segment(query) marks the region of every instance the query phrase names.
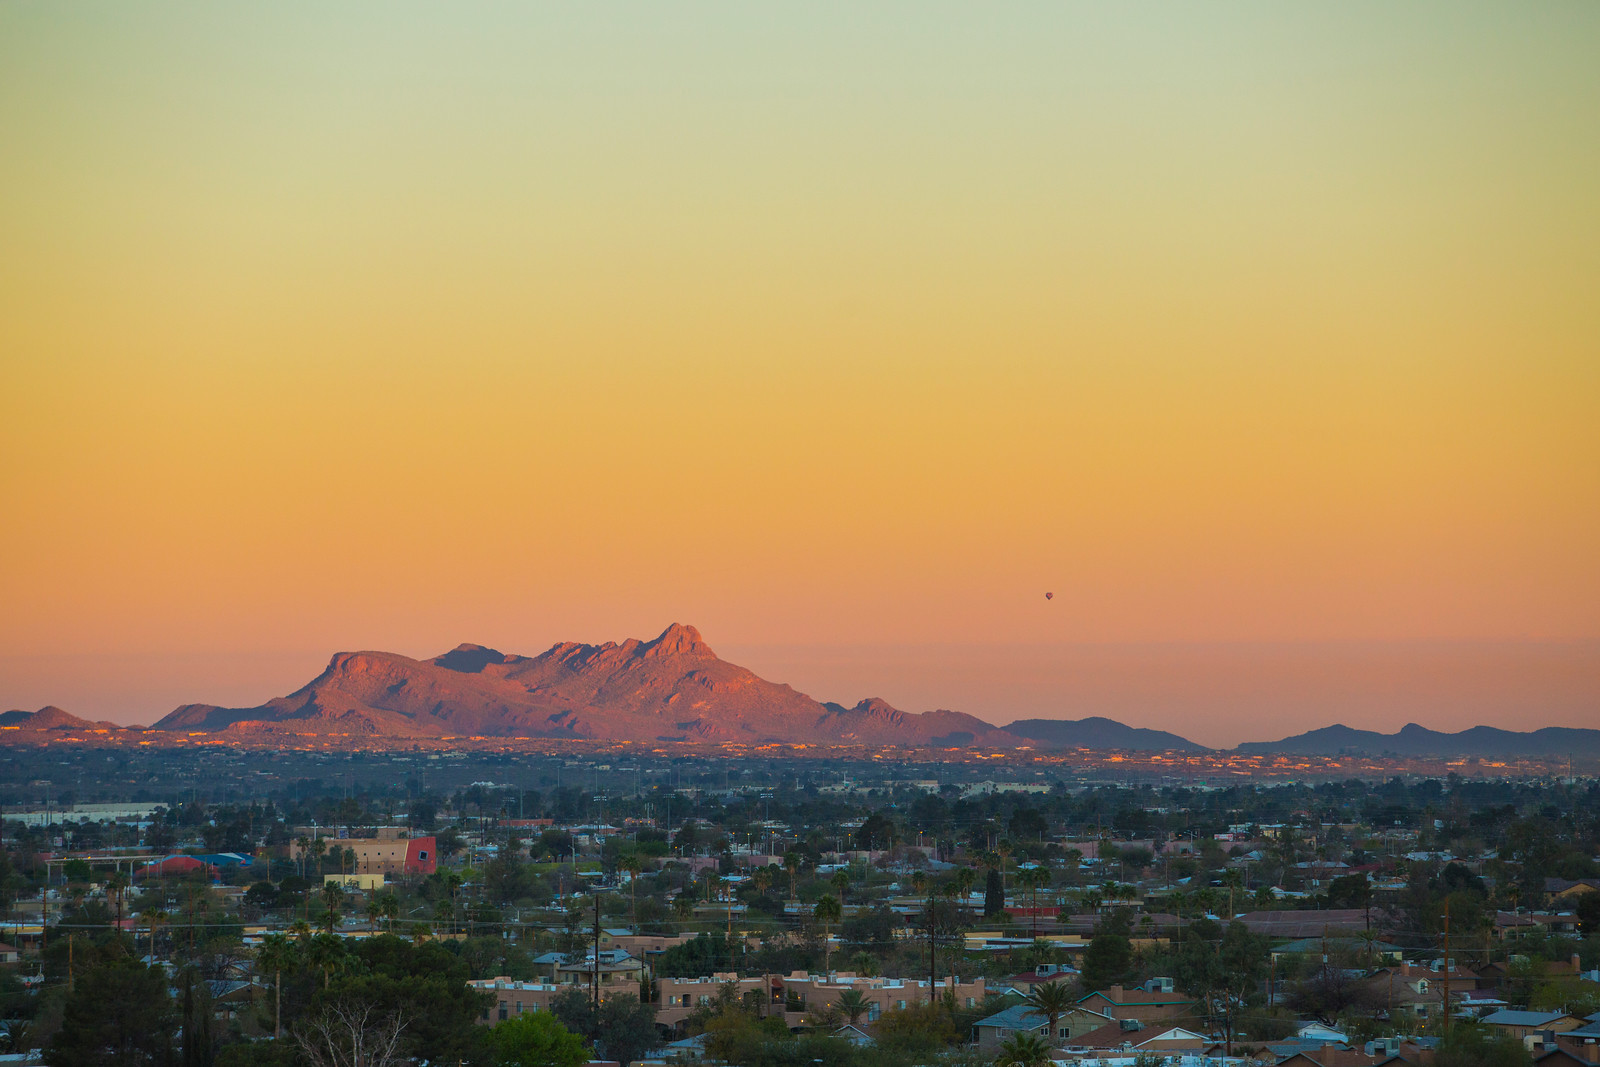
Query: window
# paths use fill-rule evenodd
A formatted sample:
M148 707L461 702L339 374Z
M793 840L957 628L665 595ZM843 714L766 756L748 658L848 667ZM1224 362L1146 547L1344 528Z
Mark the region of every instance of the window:
M419 850L418 855L419 861L424 862L428 860L428 850Z
M498 1009L498 1016L499 1020L504 1021L508 1019L508 1007L502 1002Z

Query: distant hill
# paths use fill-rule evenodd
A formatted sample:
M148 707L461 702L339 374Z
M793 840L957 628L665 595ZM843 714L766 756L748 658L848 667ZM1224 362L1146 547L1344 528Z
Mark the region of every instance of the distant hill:
M34 712L15 710L0 713L0 728L8 727L28 731L58 731L67 732L98 729L124 729L115 724L104 722L94 722L80 718L52 705L44 707Z
M1600 729L1549 727L1525 733L1480 725L1455 733L1436 731L1411 723L1392 734L1356 729L1338 724L1272 742L1250 742L1239 745L1235 751L1245 754L1351 755L1415 757L1428 756L1523 757L1600 756Z
M169 731L416 737L461 736L609 739L637 741L723 741L885 745L1016 745L1015 738L970 715L941 711L919 714L901 711L876 698L851 706L820 703L786 685L772 683L718 657L693 627L674 624L653 640L592 645L565 642L531 658L468 643L426 661L384 652L339 652L319 676L294 693L248 709L185 704L154 725Z
M1015 721L1004 727L1006 732L1040 745L1057 748L1121 749L1125 750L1207 752L1212 750L1170 732L1132 727L1104 717L1090 717L1077 720L1032 719Z

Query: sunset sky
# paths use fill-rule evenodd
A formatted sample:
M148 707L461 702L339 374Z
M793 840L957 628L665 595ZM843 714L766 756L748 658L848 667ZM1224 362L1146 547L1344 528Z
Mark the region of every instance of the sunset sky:
M12 1L0 16L0 704L148 723L181 701L255 703L303 684L338 648L434 655L465 639L532 654L556 641L652 636L673 620L696 624L716 650L823 699L953 707L991 719L1104 713L1219 744L1325 725L1600 725L1600 3L1250 4L61 4Z

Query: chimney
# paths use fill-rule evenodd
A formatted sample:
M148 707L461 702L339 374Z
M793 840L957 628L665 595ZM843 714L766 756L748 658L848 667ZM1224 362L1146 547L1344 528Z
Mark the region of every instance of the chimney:
M1117 1003L1121 1003L1123 999L1123 986L1120 984L1113 984L1110 988L1107 994L1112 1001Z

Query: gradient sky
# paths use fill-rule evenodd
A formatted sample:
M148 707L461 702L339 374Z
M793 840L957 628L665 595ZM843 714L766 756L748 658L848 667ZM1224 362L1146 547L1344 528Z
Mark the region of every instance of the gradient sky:
M1252 702L1194 702L1167 652L1099 691L1059 664L1084 648L1418 648L1372 677L1447 678L1414 704L1419 722L1600 723L1600 4L758 5L55 4L12 1L0 13L0 700L146 722L181 700L256 701L294 688L338 648L434 654L464 639L533 652L556 640L646 636L679 619L770 674L828 700L898 694L909 706L1073 716L1113 707L1150 726L1204 713L1213 740L1321 725L1335 704L1395 727L1403 710L1354 700L1320 667ZM1493 652L1441 673L1431 650L1506 645L1535 665L1496 672ZM841 665L839 649L885 649L880 677Z

